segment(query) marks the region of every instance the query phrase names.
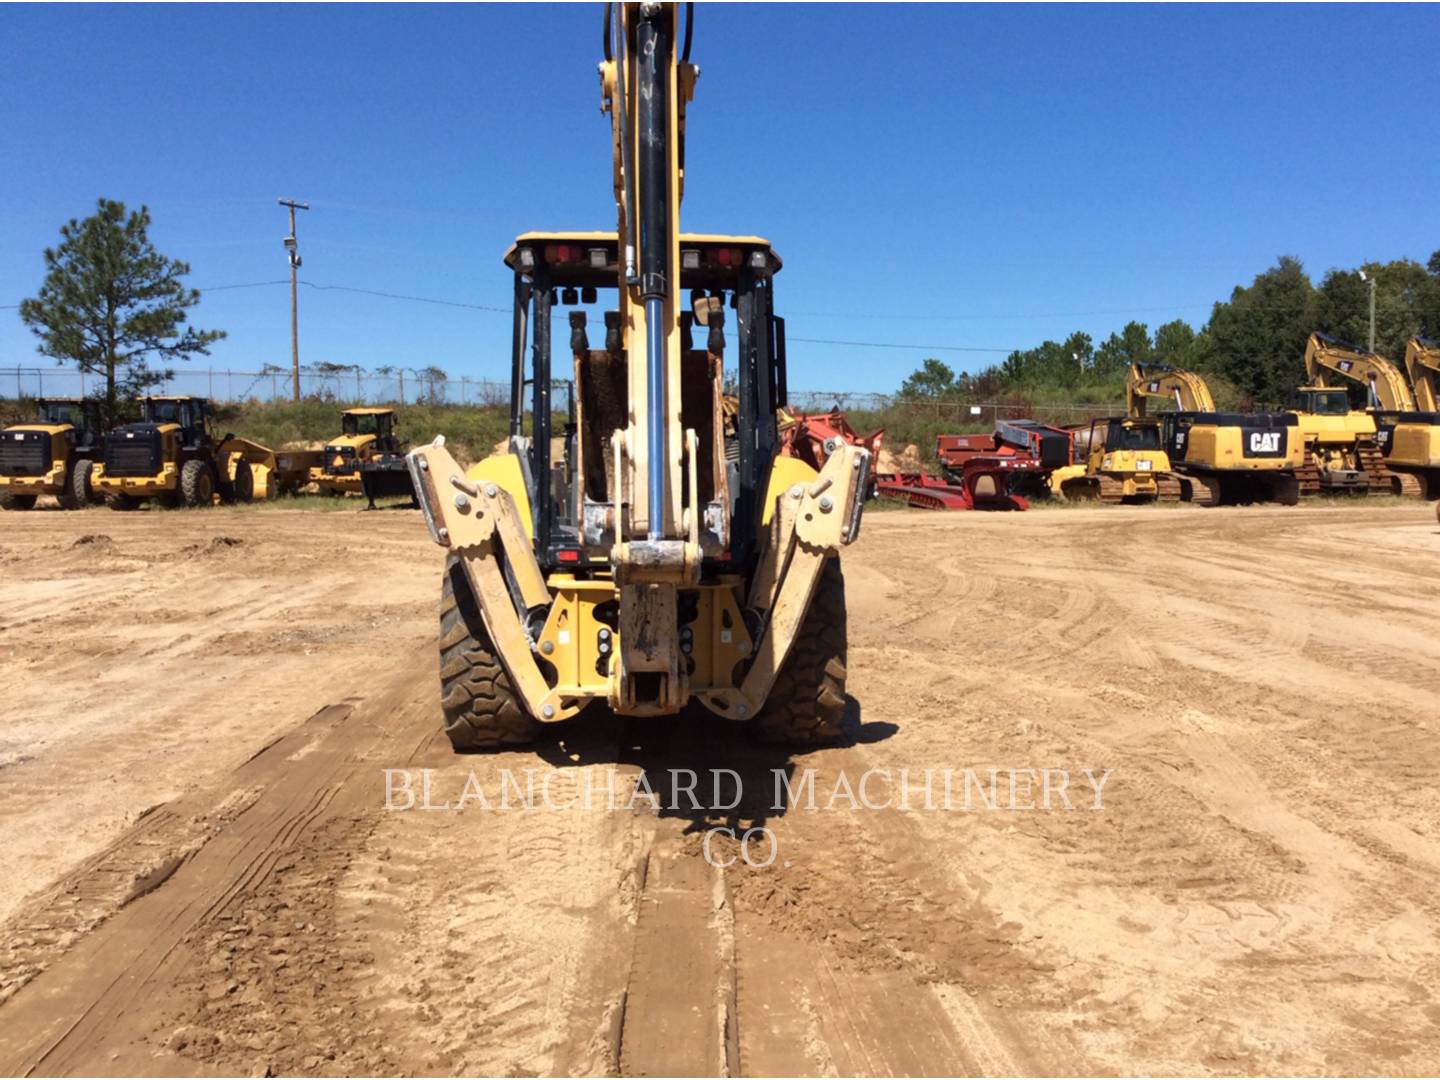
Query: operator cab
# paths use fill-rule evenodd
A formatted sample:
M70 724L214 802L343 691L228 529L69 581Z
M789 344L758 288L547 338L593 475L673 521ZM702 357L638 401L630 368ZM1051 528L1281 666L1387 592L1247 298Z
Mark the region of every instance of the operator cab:
M1108 452L1119 451L1158 451L1163 449L1161 430L1158 422L1137 422L1130 420L1116 420L1108 423L1103 449Z
M196 445L206 437L208 422L208 403L204 398L190 397L147 397L143 404L143 419L145 423L157 425L174 424L179 427L182 441L185 445Z
M1341 388L1300 387L1291 392L1287 405L1287 410L1314 415L1327 416L1347 416L1352 410L1348 390Z
M514 320L512 342L511 447L521 458L535 518L536 552L543 567L583 570L589 562L606 567L614 533L614 455L610 434L626 427L631 410L620 301L621 260L616 232L532 233L522 234L503 257L514 274ZM674 291L681 330L680 427L697 433L696 486L702 514L701 545L707 558L740 561L748 555L759 529L754 516L778 439L775 412L787 400L784 324L773 312L773 278L783 264L768 242L761 237L682 233L679 238L679 288ZM727 419L721 406L722 390L737 397L736 417ZM552 425L563 417L563 438L552 451ZM569 309L565 323L554 320L556 307ZM739 430L754 430L755 440L736 439Z
M381 439L389 438L393 434L394 418L393 410L364 408L345 410L342 414L342 434L351 437L371 435Z
M84 426L86 418L82 400L78 399L37 399L37 421L42 424L57 426L69 424L78 428Z

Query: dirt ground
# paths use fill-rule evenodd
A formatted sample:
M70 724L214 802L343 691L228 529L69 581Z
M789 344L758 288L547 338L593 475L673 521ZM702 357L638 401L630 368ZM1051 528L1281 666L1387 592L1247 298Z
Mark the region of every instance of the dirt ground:
M1430 507L1379 507L1095 509L1003 514L874 513L847 558L851 702L846 745L796 754L756 745L722 720L627 722L587 713L524 753L456 757L439 731L434 619L440 560L415 512L248 510L4 514L0 532L0 1074L562 1073L673 1074L1433 1073L1440 1068L1440 533ZM699 809L670 788L687 768L699 776ZM715 828L759 829L748 851ZM796 794L775 801L776 772Z

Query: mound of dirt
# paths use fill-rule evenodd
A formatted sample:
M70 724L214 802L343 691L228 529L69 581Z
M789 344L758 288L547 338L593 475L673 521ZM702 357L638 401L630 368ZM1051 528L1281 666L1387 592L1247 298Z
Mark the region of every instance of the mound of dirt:
M243 545L244 541L239 538L223 535L216 535L208 543L198 543L187 545L178 552L183 557L192 558L210 555Z
M94 545L113 546L113 540L108 534L86 534L79 537L72 543L71 547L79 547L89 545Z

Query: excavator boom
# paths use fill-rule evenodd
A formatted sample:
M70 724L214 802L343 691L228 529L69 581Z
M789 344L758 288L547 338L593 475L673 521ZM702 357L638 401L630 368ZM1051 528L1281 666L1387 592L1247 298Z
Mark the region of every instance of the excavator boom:
M1146 416L1148 397L1168 399L1180 412L1211 412L1215 410L1214 400L1203 377L1195 373L1165 365L1134 362L1127 388L1127 411L1129 416L1138 418Z
M1405 366L1413 389L1417 407L1420 411L1434 413L1440 410L1440 396L1437 392L1437 377L1440 373L1440 342L1416 336L1406 344Z
M1383 357L1320 333L1312 333L1308 339L1305 360L1307 377L1314 386L1326 387L1326 373L1331 372L1364 385L1367 390L1367 407L1392 411L1407 412L1415 410L1414 398L1399 369Z

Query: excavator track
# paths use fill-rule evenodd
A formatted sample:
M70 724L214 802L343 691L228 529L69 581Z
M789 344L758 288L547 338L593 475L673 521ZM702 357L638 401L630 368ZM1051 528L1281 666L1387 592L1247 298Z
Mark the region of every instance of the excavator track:
M1304 498L1319 496L1321 489L1321 476L1319 468L1310 459L1305 464L1295 470L1295 478L1299 486L1299 497Z
M1183 499L1185 487L1180 478L1174 474L1164 473L1155 477L1157 492L1157 501L1164 503L1179 502Z
M1185 494L1185 501L1202 506L1212 506L1220 503L1220 483L1218 479L1196 474L1189 474L1183 477L1182 486L1187 490Z
M1361 442L1357 451L1360 463L1367 476L1369 494L1391 494L1405 497L1422 498L1424 494L1423 487L1414 475L1394 472L1388 467L1378 446L1371 442Z

